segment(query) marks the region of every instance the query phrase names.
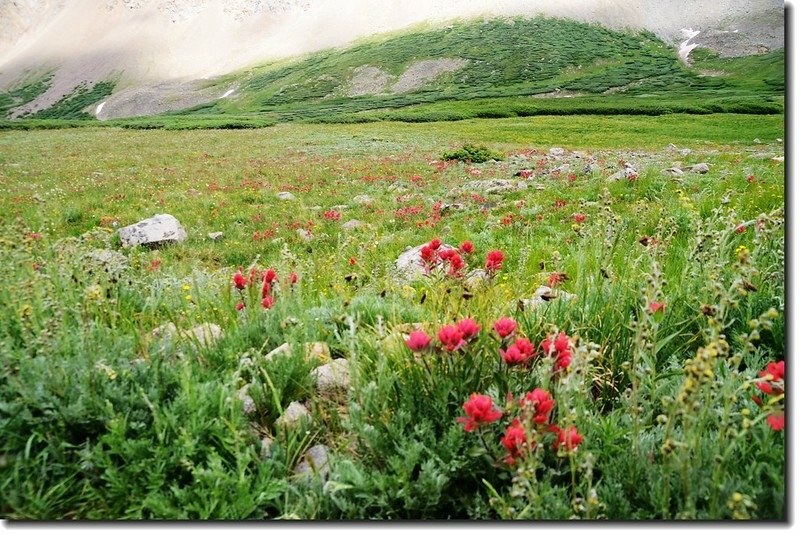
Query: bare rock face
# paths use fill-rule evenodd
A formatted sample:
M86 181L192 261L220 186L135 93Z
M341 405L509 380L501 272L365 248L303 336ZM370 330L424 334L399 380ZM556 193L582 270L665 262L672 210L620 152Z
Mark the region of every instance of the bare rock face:
M167 214L159 214L134 224L121 228L117 231L124 247L129 247L140 245L150 245L154 246L172 242L181 242L187 240L187 234L185 230L174 216Z
M311 375L316 378L318 393L325 397L335 397L343 393L346 393L350 385L350 378L348 361L345 359L338 359L326 364L318 367L311 372Z

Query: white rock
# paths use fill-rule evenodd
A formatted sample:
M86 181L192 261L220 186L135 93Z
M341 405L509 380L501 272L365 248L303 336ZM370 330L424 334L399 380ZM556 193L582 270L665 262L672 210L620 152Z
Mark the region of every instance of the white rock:
M248 395L248 391L249 385L246 385L237 391L237 398L243 402L243 409L246 414L251 414L256 412L256 406L254 400Z
M406 250L395 260L395 268L399 276L404 279L409 280L421 276L429 275L426 271L425 264L422 259L420 254L423 247L427 246L427 243ZM439 251L447 250L456 248L444 243L440 246Z
M564 155L565 151L563 148L558 147L554 147L549 149L549 155L552 157L560 157Z
M167 214L159 214L132 225L121 228L117 231L122 242L123 246L129 247L141 244L159 244L167 242L181 242L187 240L187 233L174 216Z
M357 204L364 205L373 203L373 199L371 196L367 195L359 195L353 198L353 202Z
M568 301L573 299L577 296L566 291L554 289L548 286L543 285L536 289L532 298L522 300L525 310L535 309L556 299L563 299Z
M469 288L473 288L485 282L490 280L488 274L484 269L479 268L471 271L467 274L466 279L466 283Z
M315 445L306 452L302 461L295 468L294 473L301 476L305 476L310 479L314 474L318 474L322 479L326 479L329 472L328 459L328 448L323 445Z
M696 164L695 164L690 167L689 170L691 172L702 174L708 173L710 168L708 164L704 162Z
M683 175L684 174L682 170L680 168L676 167L670 167L672 168L665 169L661 172L663 173L670 176L674 177L678 177Z
M284 191L285 192L281 192L277 193L276 197L280 200L287 201L293 201L297 199L293 193Z
M217 241L221 239L224 235L224 233L219 231L217 232L208 233L207 237L211 240L213 241Z
M500 193L517 190L523 190L527 188L527 184L523 181L502 179L492 179L488 180L481 180L469 182L450 192L451 195L459 195L462 191L477 192L481 192L485 194L491 194Z
M361 221L356 219L352 219L344 223L343 224L342 226L344 230L351 230L355 229L364 225L365 224Z
M292 350L290 344L287 342L276 348L271 351L264 357L266 361L272 361L275 357L282 356L292 356Z
M272 447L274 443L274 438L267 436L263 436L261 442L261 448L260 455L262 459L269 459L272 455Z
M295 427L304 421L310 420L311 416L307 408L301 403L294 401L287 407L281 416L276 420L275 425L276 427L283 428Z
M320 395L328 397L335 396L347 391L350 385L349 365L347 359L338 359L324 365L318 367L311 371L310 375L316 379L317 390Z
M612 182L627 179L635 178L638 174L635 168L627 164L624 169L613 174L608 177L606 181Z
M301 228L296 230L298 234L302 240L308 242L312 240L313 236L311 232L305 229Z
M184 335L200 344L201 346L208 347L218 340L222 335L222 330L219 325L211 323L203 323L186 332Z

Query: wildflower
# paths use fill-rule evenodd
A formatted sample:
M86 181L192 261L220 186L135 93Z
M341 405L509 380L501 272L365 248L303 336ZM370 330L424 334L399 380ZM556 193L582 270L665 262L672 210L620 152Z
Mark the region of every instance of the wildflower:
M458 417L457 422L465 424L465 430L469 432L477 429L480 425L496 421L502 417L502 412L494 408L494 402L490 396L481 394L474 393L470 395L469 400L463 404L463 408L468 417Z
M549 392L540 388L536 388L531 392L527 393L521 400L522 407L534 411L533 418L534 423L539 424L545 424L549 420L550 414L555 405L555 401Z
M584 222L586 218L586 214L578 213L573 215L573 220L577 223L579 224Z
M763 392L768 395L777 395L783 393L784 371L784 361L772 362L768 363L765 370L759 372L759 376L767 382L756 382L755 385Z
M663 302L652 302L649 306L649 310L651 314L663 313L665 309L665 303Z
M245 307L245 303L241 302L236 304L236 310L239 311L243 310Z
M341 215L338 211L334 210L326 210L323 215L325 219L336 221L340 219Z
M438 333L438 338L439 340L447 351L455 351L464 345L463 334L455 325L448 325L441 328Z
M515 418L510 425L506 428L504 436L501 439L501 444L505 447L508 452L508 456L503 460L508 464L514 464L516 458L521 457L522 449L525 445L532 446L534 441L529 442L525 431L519 419Z
M456 326L458 329L466 339L471 339L475 337L479 332L481 328L472 318L467 318L460 321Z
M289 276L290 282L293 285L297 283L298 281L298 276L295 272L291 272Z
M529 339L525 338L517 338L514 344L520 352L522 354L527 358L525 359L529 359L534 356L535 350L535 346L531 343Z
M753 183L756 181L756 177L752 174L747 177L747 182L749 183Z
M460 251L465 254L470 254L474 252L474 246L472 242L468 240L462 243L459 248Z
M785 415L782 411L779 415L769 414L766 419L768 425L775 431L780 431L784 429L785 421Z
M566 429L561 429L554 425L552 431L558 434L553 446L554 449L558 449L563 446L570 450L575 450L582 441L584 437L578 433L576 427L572 426Z
M551 288L556 286L561 283L569 279L569 277L566 273L558 272L554 272L549 276L548 280L548 284Z
M264 309L271 309L274 304L274 299L273 297L268 295L262 299L261 304Z
M233 278L233 282L237 290L243 290L247 284L247 280L243 274L241 268L236 272Z
M503 252L499 250L493 250L487 253L485 268L487 272L492 273L501 269L502 268L502 264L505 259Z
M564 332L560 332L554 339L550 337L541 342L540 346L547 357L552 355L555 359L554 367L555 371L568 368L571 362L572 353L571 352L571 340Z
M425 332L421 331L415 331L411 333L406 341L406 345L414 352L419 352L425 349L430 345L431 339Z
M348 261L349 265L352 266L356 265L357 261L356 258L352 257L350 257Z
M152 272L156 271L160 268L162 260L158 259L153 259L148 266L147 270Z
M736 232L740 234L744 233L746 231L746 227L742 224L739 224L735 229Z
M264 282L270 284L277 281L277 275L275 271L271 268L264 272L262 276Z
M525 363L528 359L521 352L516 345L513 345L504 351L501 348L500 353L503 358L504 362L510 366Z
M421 258L425 264L433 264L437 261L437 256L435 250L430 247L430 245L426 245L421 248L420 253Z
M428 247L434 251L439 249L442 243L440 239L436 238L434 238L429 242Z
M512 319L507 317L503 317L494 323L494 329L501 338L505 338L513 334L517 327L517 323Z

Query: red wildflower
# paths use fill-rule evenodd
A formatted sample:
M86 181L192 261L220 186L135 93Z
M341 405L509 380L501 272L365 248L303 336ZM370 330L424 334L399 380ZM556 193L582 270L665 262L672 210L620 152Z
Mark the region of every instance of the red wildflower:
M562 282L566 281L569 277L566 273L558 272L553 272L548 279L548 284L551 288L556 286Z
M581 213L578 213L573 215L573 220L577 223L582 223L586 220L586 215Z
M438 256L441 260L448 261L454 256L458 252L452 249L446 249L438 252Z
M517 323L512 319L507 317L503 317L494 323L494 329L501 338L507 337L514 333L517 327Z
M649 304L649 309L652 314L655 314L660 312L663 313L665 309L665 303L663 302L653 302Z
M265 283L272 284L272 283L277 281L277 273L273 270L275 269L270 268L262 274L262 278Z
M477 429L480 425L496 421L502 417L502 412L494 408L494 402L490 396L481 394L474 393L470 395L469 400L463 404L463 408L468 417L457 417L457 422L465 424L465 430L469 432Z
M535 390L526 394L521 401L523 408L529 409L534 411L533 420L535 424L544 424L549 420L550 414L555 405L555 401L548 391L536 387Z
M324 217L329 220L337 221L340 219L341 215L338 211L334 210L329 210L324 212Z
M480 332L481 328L472 318L467 318L458 322L456 326L466 339L471 339L475 337Z
M763 392L769 395L781 394L783 392L784 372L784 361L778 362L771 362L767 364L766 369L758 372L760 377L766 380L766 382L756 382L755 385Z
M429 242L428 246L433 250L438 250L442 243L440 239L436 238L434 238Z
M236 304L236 310L239 311L243 310L245 307L245 303L241 302Z
M500 270L502 268L502 264L505 259L503 252L499 250L493 250L487 253L485 268L490 273Z
M575 450L582 441L584 437L578 433L576 427L572 426L565 430L554 426L553 431L557 433L557 438L553 445L553 449L558 449L563 446L570 450Z
M535 346L531 343L529 339L525 338L517 338L514 344L517 348L526 358L530 358L534 355L535 351Z
M452 276L456 276L459 275L460 270L464 268L465 263L462 257L455 251L451 250L453 253L449 258L450 268L448 274Z
M511 345L508 349L504 350L500 349L500 353L505 363L511 366L524 363L529 359L524 355L522 353L516 345Z
M745 232L746 231L746 227L742 224L739 224L735 229L736 232L740 234Z
M350 257L348 261L349 265L352 266L356 265L357 261L355 257Z
M528 443L528 439L525 431L519 420L515 418L510 425L506 428L505 433L501 440L502 444L510 454L503 460L508 464L514 464L516 459L521 455L523 449ZM533 441L529 444L533 446Z
M430 245L426 245L421 248L420 253L421 258L425 264L431 264L435 263L437 259L437 255L434 249L431 248Z
M555 359L554 369L557 371L561 369L565 369L570 365L572 356L571 351L571 340L563 331L553 338L549 337L539 344L546 356L553 356Z
M785 421L785 415L782 411L779 415L769 414L766 419L768 425L775 431L780 431L784 429Z
M262 299L261 304L264 309L271 309L274 304L274 299L273 297L268 295Z
M472 242L468 240L462 243L459 248L462 253L466 254L470 254L474 252L474 246Z
M752 174L747 177L747 181L748 183L752 183L756 181L756 177Z
M159 259L152 259L147 269L152 272L156 271L160 268L162 261Z
M297 283L298 281L298 276L295 272L291 272L289 278L290 276L290 283L293 285Z
M240 268L233 277L233 282L237 290L243 290L246 286L248 281L243 274Z
M447 351L455 351L464 345L463 334L455 325L448 325L441 328L438 333L438 338L439 340Z
M262 294L262 299L267 297L271 292L271 291L272 286L265 279L262 285L262 291L261 296Z
M406 345L414 352L419 352L425 349L430 345L431 339L425 332L421 331L415 331L411 333L406 341Z

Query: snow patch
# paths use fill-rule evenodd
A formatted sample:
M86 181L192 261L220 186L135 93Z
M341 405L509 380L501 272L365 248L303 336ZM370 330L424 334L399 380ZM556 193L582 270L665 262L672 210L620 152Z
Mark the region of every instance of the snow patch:
M696 43L690 43L696 36L700 34L699 30L696 31L690 28L685 30L685 28L680 30L685 40L680 43L678 51L678 56L685 64L689 65L689 54L700 44Z
M236 89L230 89L224 93L221 98L226 98L233 94L235 90Z
M106 101L104 101L98 105L96 109L95 114L96 116L100 114L102 110L106 103Z

